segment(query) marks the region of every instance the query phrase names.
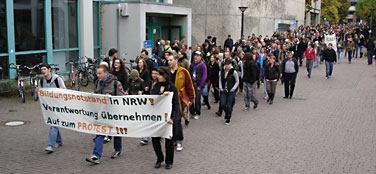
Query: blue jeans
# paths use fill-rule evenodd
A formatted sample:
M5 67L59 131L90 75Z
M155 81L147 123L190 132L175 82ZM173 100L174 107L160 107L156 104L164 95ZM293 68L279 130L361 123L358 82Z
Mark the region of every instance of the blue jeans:
M342 54L343 54L343 50L342 49L338 49L337 51L338 55L337 53L338 57L337 59L339 60L337 60L339 64L341 62Z
M363 53L364 51L364 46L362 46L364 45L360 46L360 53ZM361 58L361 57L360 56L360 58Z
M317 68L319 64L319 63L321 60L321 56L319 55L316 56L316 61L314 63L314 68Z
M373 59L373 51L371 50L369 51L367 51L368 64L372 64L373 62L372 57Z
M332 75L333 67L333 62L329 61L325 61L326 73L326 77L330 77Z
M56 142L57 144L61 144L63 143L62 140L58 127L52 126L50 126L50 129L48 139L48 146L52 148L53 150L55 147Z
M236 94L235 90L234 92L230 92L222 91L220 93L220 104L221 108L225 111L225 119L231 119L233 109L233 105L235 98Z
M96 135L95 140L95 144L93 152L93 156L94 155L99 158L101 158L103 149L103 141L105 136L103 135ZM114 148L116 152L121 152L122 148L122 138L120 137L114 137Z

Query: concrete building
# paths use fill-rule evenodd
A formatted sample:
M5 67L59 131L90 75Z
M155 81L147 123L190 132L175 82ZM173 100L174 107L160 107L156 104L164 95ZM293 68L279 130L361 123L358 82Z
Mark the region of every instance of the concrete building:
M79 57L85 56L95 58L97 58L107 54L110 48L118 48L120 58L134 59L140 52L143 47L153 47L153 41L160 38L174 40L172 39L179 38L183 35L187 36L186 44L190 45L191 25L191 8L172 4L172 0L46 0L42 1L38 0L1 0L0 6L0 79L13 79L16 75L15 71L8 68L9 63L15 63L28 66L37 64L41 62L46 62L50 64L58 64L62 73L67 73L70 67L65 63L69 61L77 61ZM27 70L22 75L28 75Z
M311 0L311 4L306 6L305 23L306 26L315 25L316 25L320 24L321 8L321 0L317 0L316 2L312 0Z
M257 35L272 35L274 31L290 29L295 29L297 25L304 25L305 4L305 0L240 0L242 1L234 0L174 0L173 3L192 7L192 44L199 43L203 43L205 38L209 35L217 38L217 45L222 45L228 34L231 34L233 39L237 39L240 38L241 28L241 12L238 7L244 6L249 8L245 11L244 24L244 35L247 36L253 33Z
M350 23L354 23L359 22L356 15L356 5L358 1L359 0L348 0L349 3L350 1L349 14L346 16L345 21L345 22Z

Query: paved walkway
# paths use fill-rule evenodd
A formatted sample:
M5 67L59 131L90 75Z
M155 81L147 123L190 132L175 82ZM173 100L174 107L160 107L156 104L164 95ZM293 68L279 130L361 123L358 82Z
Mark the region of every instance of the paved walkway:
M123 138L124 151L119 159L109 159L112 152L112 143L105 145L100 165L92 165L84 161L93 150L92 135L61 129L65 146L58 149L52 154L45 154L44 147L46 146L49 127L43 123L39 103L32 100L29 95L24 105L18 98L0 98L0 132L1 136L0 151L0 173L136 173L270 173L376 173L376 70L375 65L368 66L366 60L357 58L350 64L344 61L334 67L333 77L328 80L324 80L325 68L323 64L313 70L311 79L307 78L305 69L301 68L298 76L295 95L293 99L283 99L283 85L278 84L276 97L273 105L266 104L262 97L262 89L257 89L257 97L260 101L259 107L243 113L243 97L238 95L231 124L226 126L223 119L215 116L218 104L212 104L212 109L208 111L204 105L201 118L197 120L192 120L190 126L183 126L185 135L184 148L183 152L175 152L174 167L169 171L163 168L157 169L153 168L156 158L151 145L141 146L137 138ZM25 120L27 124L15 127L6 127L3 123L11 120Z

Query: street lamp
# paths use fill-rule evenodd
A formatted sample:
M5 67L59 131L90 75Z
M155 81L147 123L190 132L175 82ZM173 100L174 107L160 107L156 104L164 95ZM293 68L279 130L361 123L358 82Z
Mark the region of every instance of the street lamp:
M371 12L370 20L370 24L369 37L370 39L373 35L372 30L373 20L373 16L375 8L370 8L370 14Z
M238 7L241 11L242 12L241 27L241 38L243 36L244 28L244 14L245 10L249 7Z

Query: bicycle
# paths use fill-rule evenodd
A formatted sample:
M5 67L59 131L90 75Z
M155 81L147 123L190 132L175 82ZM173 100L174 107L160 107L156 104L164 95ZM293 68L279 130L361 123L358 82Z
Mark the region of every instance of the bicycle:
M73 85L78 92L80 89L80 84L79 79L77 74L78 72L77 70L78 62L68 62L65 64L70 64L71 68L70 75L69 74L70 80L70 87L73 88Z
M16 77L18 89L18 93L19 97L23 98L22 99L22 102L25 103L25 93L24 80L21 76L22 68L21 70L21 65L17 65L13 63L9 64L9 66L10 69L15 69L16 71Z
M97 59L91 58L85 56L86 61L81 63L81 67L78 71L77 74L78 78L77 82L80 83L78 84L85 87L88 86L90 80L94 82L95 78L95 67L97 63Z
M31 95L34 96L34 100L37 101L39 97L37 92L36 89L38 87L38 83L37 76L36 78L37 72L35 70L37 67L39 70L39 66L42 64L37 64L39 65L36 65L32 67L25 66L23 67L29 70L31 70L30 73L30 78L29 80L31 88Z

